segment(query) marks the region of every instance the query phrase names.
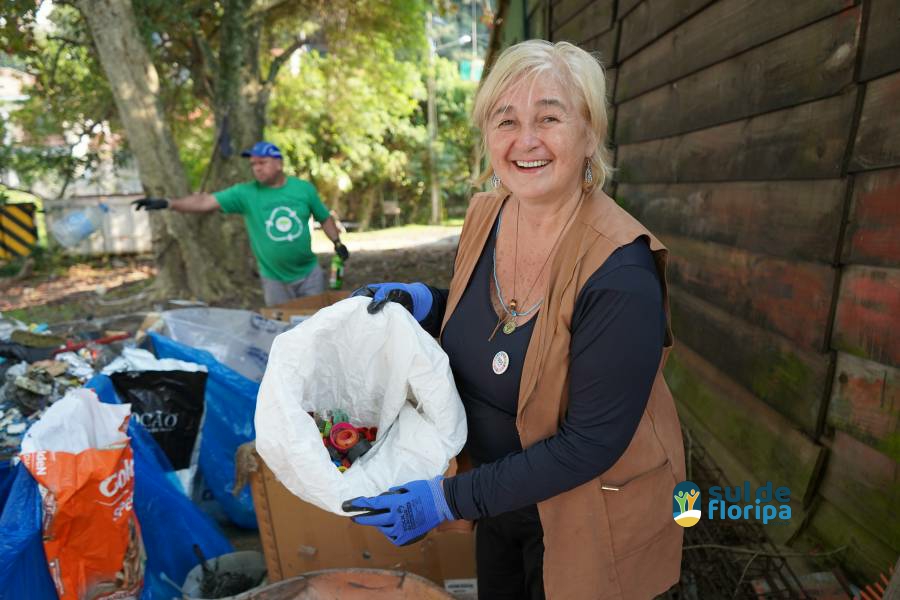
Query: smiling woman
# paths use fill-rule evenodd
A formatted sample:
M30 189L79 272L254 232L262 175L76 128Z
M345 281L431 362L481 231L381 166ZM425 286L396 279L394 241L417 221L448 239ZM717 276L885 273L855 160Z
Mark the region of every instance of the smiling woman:
M450 290L396 283L379 285L370 311L390 299L404 303L425 329L440 337L466 410L469 435L465 450L474 468L451 477L406 483L389 496L355 499L353 505L371 508L370 516L353 517L359 523L375 525L396 544L411 542L445 519L476 519L476 556L479 598L651 598L679 581L682 529L672 518L672 489L685 478L680 424L661 370L672 343L666 300L665 270L667 251L652 234L601 191L610 170L604 143L607 126L604 73L592 55L570 44L527 41L505 50L487 77L476 99L473 116L491 163L481 180L491 179L495 190L473 196L462 230Z

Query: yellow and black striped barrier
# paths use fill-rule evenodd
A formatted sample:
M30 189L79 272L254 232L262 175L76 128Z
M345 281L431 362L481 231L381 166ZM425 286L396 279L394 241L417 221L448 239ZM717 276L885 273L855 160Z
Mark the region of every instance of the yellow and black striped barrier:
M25 256L31 253L35 246L37 239L37 230L35 220L35 205L30 203L0 204L0 259L8 259L18 256Z

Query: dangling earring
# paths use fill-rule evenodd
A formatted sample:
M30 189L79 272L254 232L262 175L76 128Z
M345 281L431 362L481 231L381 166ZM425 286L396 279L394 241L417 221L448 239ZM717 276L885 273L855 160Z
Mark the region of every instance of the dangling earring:
M584 174L584 182L587 184L591 184L593 181L593 177L591 163L589 159L586 162L586 166Z
M500 187L501 183L499 176L495 173L490 177L490 181L492 188L496 189Z

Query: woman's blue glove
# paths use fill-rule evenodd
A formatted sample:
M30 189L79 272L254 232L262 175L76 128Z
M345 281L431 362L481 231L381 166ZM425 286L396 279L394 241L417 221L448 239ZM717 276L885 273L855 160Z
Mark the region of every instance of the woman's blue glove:
M410 482L402 486L391 488L389 492L373 497L359 497L344 503L342 508L347 512L366 511L366 513L352 517L353 522L360 524L375 526L395 545L402 546L418 541L429 531L444 521L454 519L445 498L442 485L443 477L439 476L429 480L419 480Z
M432 307L433 297L430 289L423 283L377 283L366 285L354 291L350 297L361 296L371 297L372 300L367 309L370 314L374 314L381 310L386 303L390 301L397 302L406 308L420 324L427 317Z

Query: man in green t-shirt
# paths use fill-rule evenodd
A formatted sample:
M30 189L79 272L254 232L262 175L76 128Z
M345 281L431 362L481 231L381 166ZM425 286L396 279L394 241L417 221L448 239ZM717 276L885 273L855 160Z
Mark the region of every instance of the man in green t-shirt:
M175 199L143 198L132 203L136 209L155 210L168 208L181 212L203 213L218 211L243 215L252 250L258 262L266 304L272 306L298 297L321 293L325 290L325 276L311 248L311 238L308 223L311 214L321 225L324 232L334 243L335 252L344 260L348 260L349 252L339 239L339 231L334 220L319 198L315 187L309 182L284 174L281 151L272 143L261 141L241 155L249 158L255 181L238 184L213 194L201 192Z

